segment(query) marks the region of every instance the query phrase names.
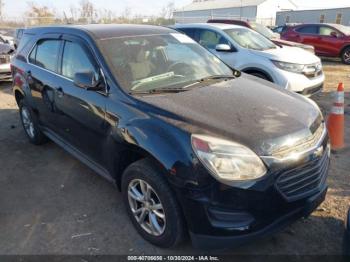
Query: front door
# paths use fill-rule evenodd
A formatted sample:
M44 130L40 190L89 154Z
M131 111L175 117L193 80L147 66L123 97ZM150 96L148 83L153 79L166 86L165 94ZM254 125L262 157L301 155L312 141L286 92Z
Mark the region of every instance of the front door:
M106 141L106 131L107 126L105 120L105 110L107 95L105 92L97 91L89 91L74 84L74 77L76 73L91 72L95 74L96 79L100 77L100 68L91 51L84 43L78 39L67 37L63 37L64 42L62 50L60 67L59 71L61 76L55 96L56 105L60 120L59 134L68 142L95 162L101 165L105 164L104 146Z

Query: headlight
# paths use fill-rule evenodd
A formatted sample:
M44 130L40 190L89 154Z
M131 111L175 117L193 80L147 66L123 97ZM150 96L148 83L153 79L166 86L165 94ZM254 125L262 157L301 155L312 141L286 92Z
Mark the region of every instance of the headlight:
M284 70L296 73L303 73L304 69L305 69L305 65L301 64L298 64L283 62L271 60L272 61L274 65L283 70Z
M203 135L192 135L192 146L196 154L200 160L211 172L218 180L223 180L228 182L233 181L244 181L257 179L265 175L267 170L261 159L252 151L248 148L240 144L221 139Z

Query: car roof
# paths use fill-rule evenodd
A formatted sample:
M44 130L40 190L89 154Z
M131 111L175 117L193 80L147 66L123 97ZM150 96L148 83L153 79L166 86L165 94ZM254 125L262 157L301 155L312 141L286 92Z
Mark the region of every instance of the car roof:
M328 26L326 25L330 26L335 27L339 26L339 24L331 23L302 23L300 24L294 25L294 27L307 26L325 26L323 25Z
M195 28L212 29L219 29L223 30L237 28L247 28L243 26L229 24L221 23L192 23L190 24L179 24L175 25L175 28L189 28L193 27Z
M142 25L116 24L89 24L87 25L61 25L55 26L37 27L29 29L26 29L26 33L30 34L33 33L70 33L74 32L79 33L83 32L87 33L93 37L93 38L98 40L117 37L134 36L141 35L164 34L172 33L175 31L169 28L160 26Z

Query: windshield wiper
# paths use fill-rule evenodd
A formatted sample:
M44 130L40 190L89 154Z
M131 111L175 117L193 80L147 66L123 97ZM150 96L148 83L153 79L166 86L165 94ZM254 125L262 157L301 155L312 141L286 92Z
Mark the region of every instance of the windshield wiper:
M175 93L179 92L188 91L188 89L180 88L158 88L154 89L146 90L141 90L137 91L137 90L129 92L129 94L133 95L134 94L150 94L167 93Z
M199 82L203 82L222 79L228 80L230 79L234 79L237 77L233 75L214 75L212 76L206 77L199 80Z

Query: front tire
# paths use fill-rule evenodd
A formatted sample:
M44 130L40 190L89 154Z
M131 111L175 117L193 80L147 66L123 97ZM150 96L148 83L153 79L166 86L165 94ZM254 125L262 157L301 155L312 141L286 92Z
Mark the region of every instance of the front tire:
M181 210L173 193L163 175L152 163L149 159L142 159L130 165L124 172L122 180L122 191L124 203L130 218L137 231L144 239L157 246L165 248L173 247L180 243L184 236L184 222Z
M34 113L31 108L27 104L24 99L23 99L19 101L19 110L21 122L24 130L29 140L32 144L39 145L46 143L48 139L47 138L41 131L39 127L37 119Z
M346 47L343 51L341 55L342 62L345 64L350 65L350 47Z

